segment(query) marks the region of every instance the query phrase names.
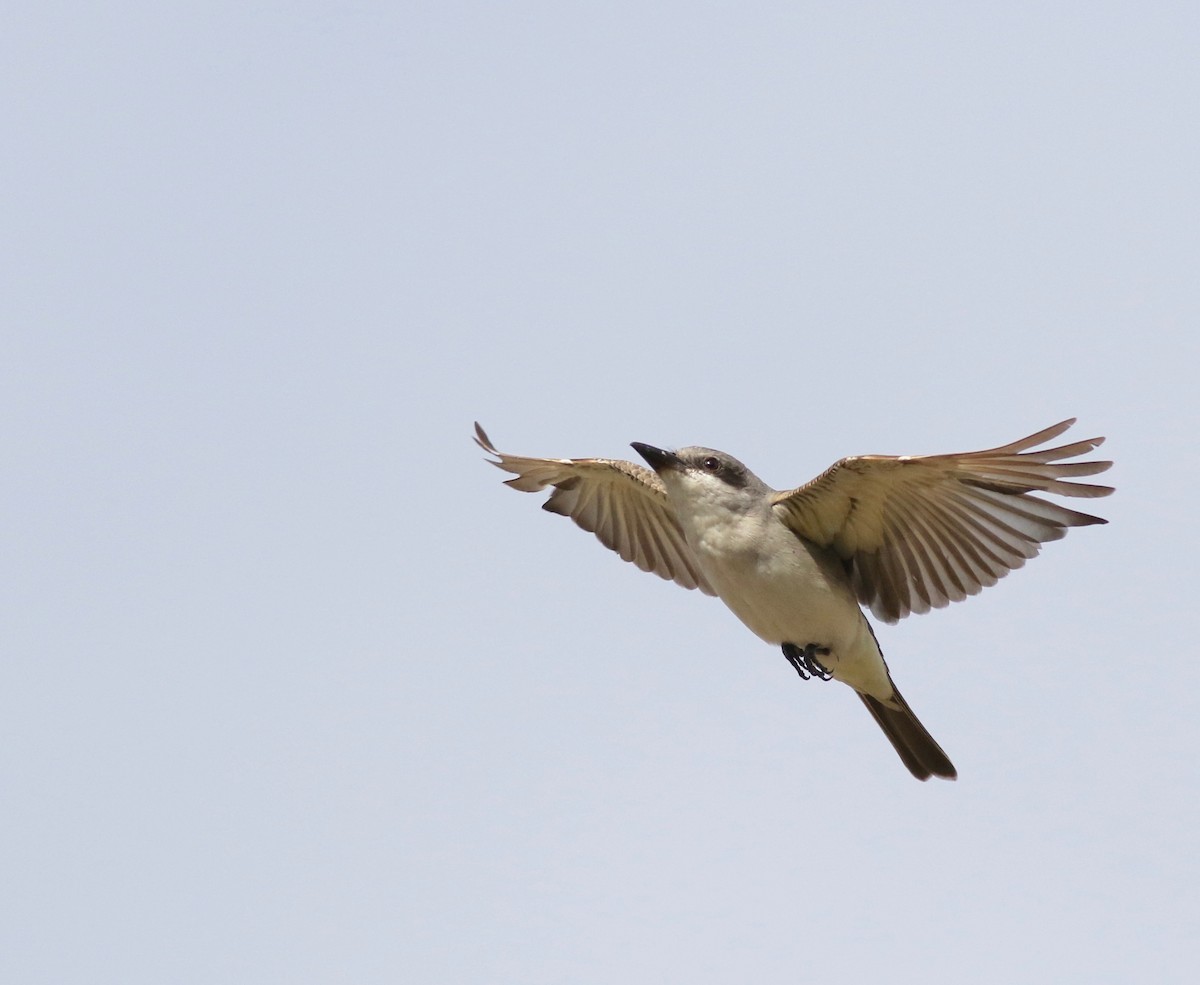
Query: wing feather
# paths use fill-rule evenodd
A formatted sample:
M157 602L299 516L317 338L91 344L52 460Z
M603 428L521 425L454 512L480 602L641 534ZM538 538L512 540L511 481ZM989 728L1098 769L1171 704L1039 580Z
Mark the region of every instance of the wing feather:
M516 476L504 483L521 492L539 492L549 487L551 492L542 509L571 518L582 529L594 533L601 543L640 568L690 589L698 589L708 595L715 594L701 573L687 544L662 484L655 472L628 461L601 459L542 459L508 455L497 451L481 426L475 423L475 442L495 460L490 463Z
M843 459L808 484L776 495L773 506L782 520L801 538L833 549L845 560L858 598L883 620L892 621L972 596L1038 554L1042 544L1062 538L1070 527L1107 522L1042 498L1034 493L1080 498L1108 496L1113 488L1069 480L1103 473L1113 464L1108 461L1063 462L1095 450L1105 439L1092 438L1035 450L1066 432L1075 420L1069 419L1006 445L980 451L931 456L859 456Z

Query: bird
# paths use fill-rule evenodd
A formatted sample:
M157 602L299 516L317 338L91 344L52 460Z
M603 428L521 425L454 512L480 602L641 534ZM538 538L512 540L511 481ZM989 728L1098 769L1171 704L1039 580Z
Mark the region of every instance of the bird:
M637 568L719 599L760 639L779 649L802 680L835 680L852 687L914 778L956 780L957 770L897 689L864 608L887 624L971 597L1038 554L1042 544L1063 538L1069 528L1107 523L1106 519L1073 510L1035 494L1088 498L1111 495L1112 487L1068 480L1106 472L1112 461L1072 461L1102 445L1103 436L1043 448L1076 423L1073 417L1008 444L973 452L918 456L862 455L843 458L812 480L791 490L774 490L731 454L693 445L672 451L637 441L630 444L647 464L604 458L531 458L500 453L477 421L474 437L493 465L515 476L504 483L521 492L551 491L542 509L568 517Z

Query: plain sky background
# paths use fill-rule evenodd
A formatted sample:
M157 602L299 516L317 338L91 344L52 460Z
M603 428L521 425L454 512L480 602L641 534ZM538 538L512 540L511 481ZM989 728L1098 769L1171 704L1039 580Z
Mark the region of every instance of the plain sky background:
M1200 14L1195 3L46 3L10 5L0 30L2 241L0 712L0 980L15 983L657 983L1194 981L1200 921L1200 680L1194 643L1200 279ZM529 455L630 457L629 440L726 448L777 487L804 482L846 453L937 453L999 444L1076 414L1079 438L1105 433L1117 495L1091 504L1112 523L1078 531L976 599L878 631L898 684L961 771L958 783L914 782L848 689L799 679L716 601L641 573L501 481L469 439L477 417L503 450Z

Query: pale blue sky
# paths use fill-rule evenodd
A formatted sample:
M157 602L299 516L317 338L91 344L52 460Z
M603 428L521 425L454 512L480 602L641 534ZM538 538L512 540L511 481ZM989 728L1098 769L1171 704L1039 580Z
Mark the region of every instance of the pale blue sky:
M2 490L0 980L36 983L387 982L572 983L1191 981L1200 913L1197 663L1193 637L1200 230L1200 17L1194 4L360 3L41 3L8 12L0 39L5 357L0 363ZM502 449L523 454L629 456L628 441L723 447L778 487L806 480L846 453L935 453L998 444L1075 414L1080 437L1107 433L1117 495L1095 505L1112 524L1077 531L980 598L878 632L898 683L961 772L957 784L914 782L848 689L805 683L715 601L643 574L501 483L469 439L477 417Z

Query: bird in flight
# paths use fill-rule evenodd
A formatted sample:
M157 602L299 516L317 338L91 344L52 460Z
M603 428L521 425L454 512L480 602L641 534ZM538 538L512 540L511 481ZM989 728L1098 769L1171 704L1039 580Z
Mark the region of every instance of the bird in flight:
M705 447L686 447L673 452L635 441L632 446L650 467L622 460L529 458L500 453L477 422L475 440L499 468L516 476L505 483L522 493L553 489L542 509L568 517L638 568L720 599L757 637L779 648L802 679L838 680L853 688L915 778L956 779L956 769L895 687L874 633L860 606L888 624L972 596L1038 554L1041 544L1064 537L1068 528L1108 522L1034 495L1038 492L1085 499L1109 495L1113 487L1067 480L1106 472L1111 461L1067 461L1092 451L1105 440L1101 436L1035 450L1061 436L1076 421L1069 419L1006 445L981 451L927 456L855 456L842 459L808 483L787 491L773 490L733 456Z

